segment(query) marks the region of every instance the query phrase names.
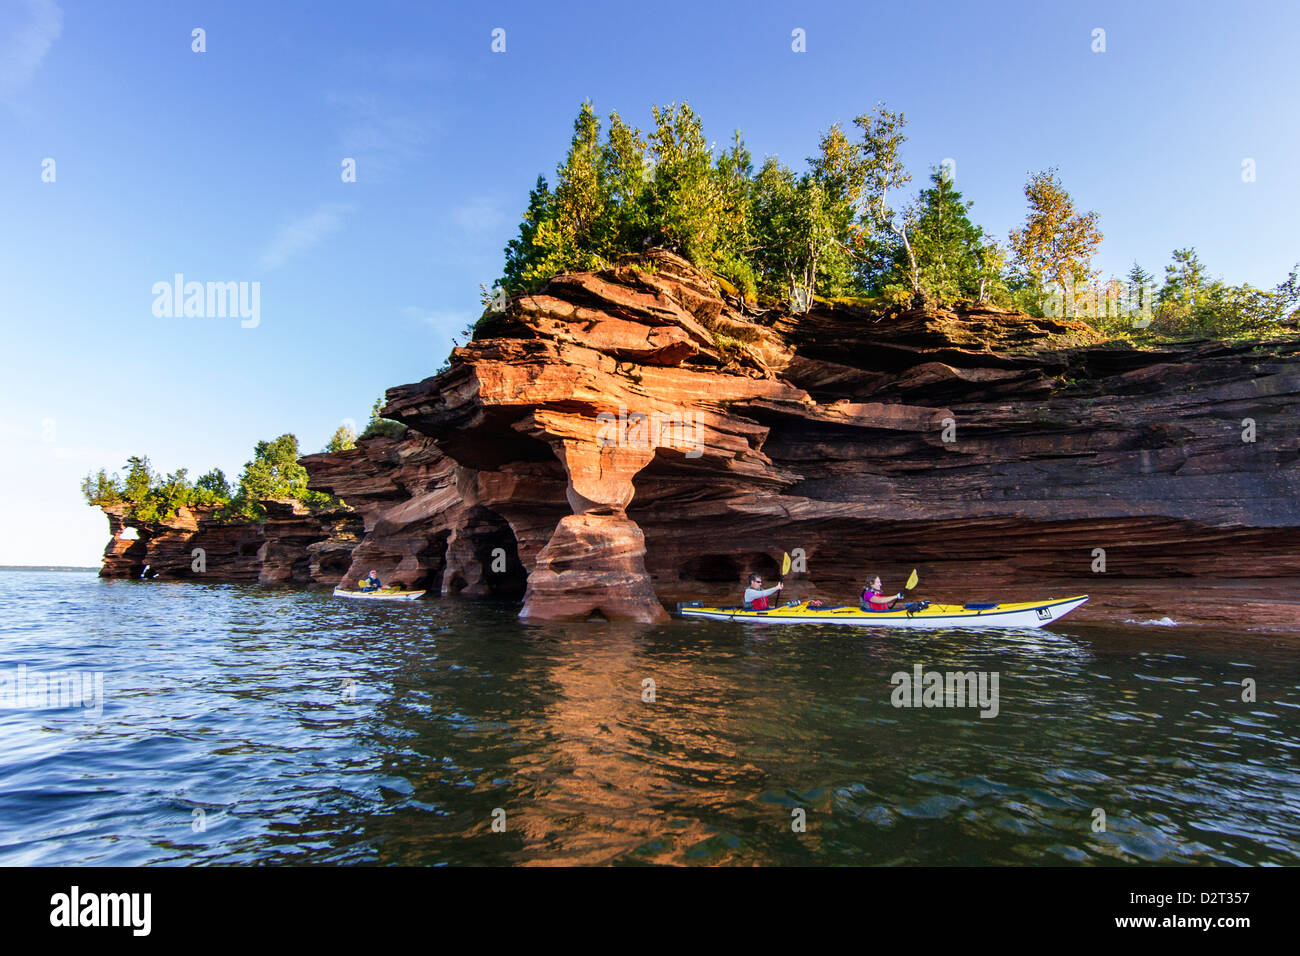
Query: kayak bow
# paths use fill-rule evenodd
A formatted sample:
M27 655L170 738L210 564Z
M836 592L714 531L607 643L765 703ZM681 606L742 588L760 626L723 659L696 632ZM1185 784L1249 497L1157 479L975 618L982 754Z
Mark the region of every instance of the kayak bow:
M766 610L747 611L739 607L711 607L698 602L678 603L677 609L679 616L716 620L784 624L824 624L878 627L928 628L943 627L981 628L1036 628L1052 623L1085 603L1089 598L1084 595L1065 599L1031 602L987 604L949 605L932 604L916 610L869 611L858 606L810 607L808 602L795 602Z

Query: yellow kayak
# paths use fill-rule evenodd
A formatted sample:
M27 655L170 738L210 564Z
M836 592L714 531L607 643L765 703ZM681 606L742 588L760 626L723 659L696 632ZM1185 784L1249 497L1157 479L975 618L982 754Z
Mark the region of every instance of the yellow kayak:
M776 624L825 624L879 627L930 628L939 627L986 628L1036 628L1051 624L1085 603L1090 597L1083 595L1069 598L1027 602L951 605L918 602L890 611L870 611L857 605L841 606L813 606L806 602L793 602L765 610L751 611L738 607L715 607L696 602L678 603L677 612L681 617Z
M341 587L337 587L332 594L337 597L370 600L384 600L405 601L416 600L425 594L427 590L412 590L384 588L368 591L348 589Z

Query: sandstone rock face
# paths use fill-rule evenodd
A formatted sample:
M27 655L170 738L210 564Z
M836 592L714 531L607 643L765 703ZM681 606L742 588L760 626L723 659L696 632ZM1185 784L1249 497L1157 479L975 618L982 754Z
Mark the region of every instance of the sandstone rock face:
M529 577L522 617L529 618L585 617L595 614L611 619L627 619L650 623L666 620L668 616L657 599L645 569L645 547L643 533L625 515L586 512L566 516L560 520L550 539L537 558Z
M361 521L361 533L341 574L332 583L351 583L375 569L386 583L398 583L407 588L477 597L518 598L524 591L525 568L520 559L520 550L531 546L530 559L540 548L537 532L532 532L520 510L528 506L530 494L521 492L520 483L528 480L528 467L491 474L482 483L476 470L458 465L427 437L410 432L403 440L380 437L359 441L357 447L348 451L308 456L300 460L309 473L311 489L327 491L343 498ZM506 514L518 515L518 527L513 530ZM552 477L550 494L558 493L559 485ZM504 505L500 512L492 506L499 501ZM534 483L545 490L545 480Z
M1300 578L1296 403L1300 395L1300 348L1278 343L1262 349L1205 343L1145 350L1102 345L1088 325L986 309L879 313L821 302L806 315L754 312L676 256L656 251L600 274L557 277L540 293L511 300L505 312L481 321L476 341L454 352L450 370L423 382L389 390L386 414L431 439L459 468L475 471L474 492L521 534L519 554L530 575L522 616L540 618L600 614L654 621L664 601L703 597L734 602L748 570L773 575L783 550L804 557L786 595L850 599L868 572L899 579L914 565L943 599L1037 597L1070 591L1106 592L1127 579ZM520 468L537 469L562 493L542 501L526 528L508 494L482 495L478 487Z
M99 576L111 578L152 579L297 585L335 583L346 568L359 534L360 518L343 509L312 513L296 503L266 500L267 521L254 523L226 523L216 520L217 506L184 507L170 520L146 524L127 520L123 505L106 507L112 537L106 549ZM138 535L133 541L122 536L127 528L134 528Z
M268 515L262 526L264 543L258 555L260 567L258 581L263 584L295 585L336 582L349 568L353 551L361 539L362 517L347 508L316 513L293 501L263 500Z
M599 273L562 276L480 321L474 342L455 350L446 372L389 390L384 415L409 426L405 438L369 438L350 451L305 457L312 487L344 498L347 514L314 517L275 505L264 527L213 529L200 513L109 545L102 574L131 574L147 563L184 577L191 540L212 540L210 566L244 581L340 583L375 569L389 582L474 597L522 598L524 619L604 617L662 621L665 603L697 597L735 604L750 570L774 580L783 550L796 558L784 597L851 601L870 572L893 587L917 566L924 597L945 601L1095 595L1077 619L1159 617L1176 607L1209 623L1241 618L1239 595L1269 627L1300 627L1300 344L1230 345L1206 342L1148 349L1107 345L1084 323L1030 317L993 309L880 311L821 301L803 316L755 309L673 254L654 250Z
M171 580L183 579L255 583L261 571L260 554L266 542L260 525L218 523L214 518L215 507L181 508L174 517L166 521L148 524L133 523L126 519L122 505L105 508L113 537L106 549L100 576L111 578L157 578ZM121 537L127 528L134 528L139 535L135 541Z

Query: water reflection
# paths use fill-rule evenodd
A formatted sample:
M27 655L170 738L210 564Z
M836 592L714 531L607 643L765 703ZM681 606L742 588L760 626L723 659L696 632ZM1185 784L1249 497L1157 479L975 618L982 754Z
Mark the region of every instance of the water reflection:
M1300 840L1297 752L1300 671L1287 639L1143 629L1072 628L1027 632L872 632L690 621L649 628L609 624L522 626L510 606L449 601L390 606L332 600L328 595L223 586L111 583L66 575L28 576L17 590L10 575L0 575L0 665L103 670L108 698L98 722L66 710L1 710L0 863L297 862L542 865L559 863L908 864L1207 862L1294 864ZM977 709L893 707L891 674L924 669L998 673L998 716L982 720ZM1256 680L1259 700L1242 701L1242 678ZM806 832L793 831L794 810L806 815ZM1098 809L1105 812L1106 832L1092 829Z

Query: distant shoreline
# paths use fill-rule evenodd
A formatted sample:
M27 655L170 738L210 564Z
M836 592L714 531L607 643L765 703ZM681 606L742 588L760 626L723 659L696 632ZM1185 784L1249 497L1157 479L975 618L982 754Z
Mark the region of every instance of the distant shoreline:
M22 566L0 565L0 571L39 571L62 572L98 572L99 567L79 566L54 566L50 565L28 566Z

